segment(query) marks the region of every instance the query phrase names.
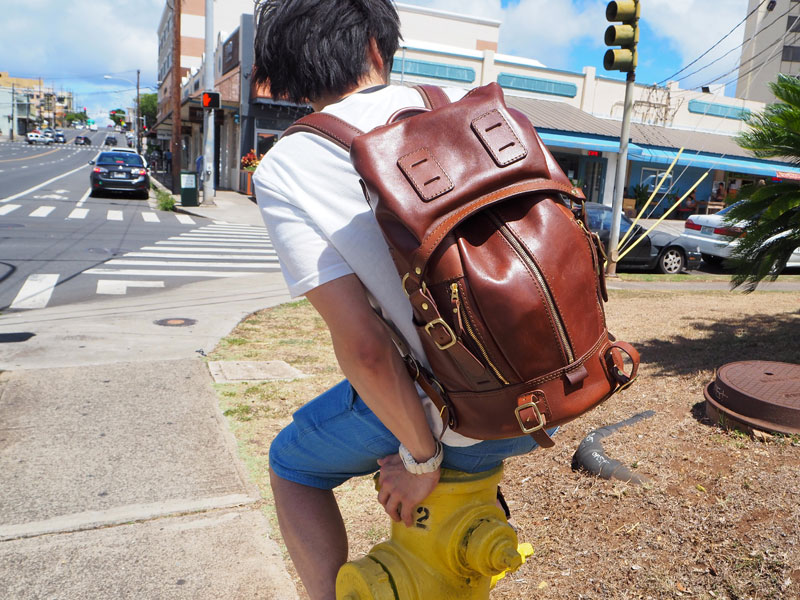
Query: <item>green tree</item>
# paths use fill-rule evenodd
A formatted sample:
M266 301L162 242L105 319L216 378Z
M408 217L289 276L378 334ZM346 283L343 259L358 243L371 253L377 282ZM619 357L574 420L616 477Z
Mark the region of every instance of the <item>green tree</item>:
M67 112L64 118L65 121L69 123L74 122L81 122L85 123L89 117L83 112Z
M143 124L150 128L152 128L156 121L158 109L157 98L157 93L147 93L141 95L139 107L140 114L144 119Z
M734 287L743 286L749 292L757 288L758 283L766 278L775 280L794 250L800 246L800 184L791 182L774 182L762 183L742 188L739 195L742 201L728 211L725 222L732 224L744 221L744 233L731 257L736 269L732 282ZM770 83L770 87L778 102L768 105L762 113L751 114L746 121L750 129L738 136L737 141L740 146L751 151L759 158L786 158L796 165L800 165L800 78L780 74L776 82Z

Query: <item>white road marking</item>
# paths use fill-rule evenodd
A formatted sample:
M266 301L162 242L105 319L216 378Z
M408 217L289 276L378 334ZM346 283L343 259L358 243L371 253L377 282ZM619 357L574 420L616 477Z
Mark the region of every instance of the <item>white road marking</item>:
M19 208L20 208L21 205L9 204L4 206L0 206L0 216L2 215L6 215L10 213Z
M267 265L262 262L253 263L251 262L242 263L228 262L210 262L188 261L156 260L131 260L123 258L109 260L104 263L110 265L153 266L160 267L216 267L223 268L232 267L255 268L271 268L273 265Z
M228 254L229 253L255 253L276 255L276 252L273 250L253 248L208 248L204 246L176 247L145 246L140 250L151 251L188 252L197 252L201 253L206 252L216 252Z
M40 206L29 214L30 217L47 217L56 207L50 206Z
M123 212L118 210L107 210L107 220L114 221L123 221Z
M43 308L48 304L54 288L59 278L59 274L32 274L28 277L9 308L12 309L30 309Z
M191 240L183 241L179 240L163 241L157 241L155 245L183 245L196 246L202 241L204 246L217 246L228 247L232 246L247 247L272 247L271 243L241 242L232 243L230 242L206 241L201 239L197 240Z
M82 165L82 166L55 177L17 194L5 198L0 200L0 203L4 203L28 194L41 188L53 182L76 172L87 167L89 165ZM21 167L25 169L25 166Z
M157 252L129 252L124 255L125 258L129 257L146 258L175 258L184 259L182 258L211 259L244 260L257 260L265 262L277 262L277 257L248 254L246 255L215 254L189 253L185 254L166 252L161 253Z
M255 230L195 230L187 233L193 233L197 235L211 235L234 236L245 238L268 237L267 233L263 231L259 232Z
M178 221L183 224L196 224L196 222L188 215L180 214L176 213L175 215Z
M126 295L128 287L149 288L164 288L164 281L142 281L120 280L104 280L102 279L97 281L97 294L114 295Z
M237 277L252 275L263 275L258 272L234 271L187 271L131 269L94 268L84 271L84 274L107 275L146 276L175 276L198 277L212 277L216 278Z
M66 217L69 219L85 219L90 209L82 208L76 208Z
M33 199L43 200L48 199L61 200L66 199L66 197L62 195L53 193L50 194L40 195L33 196Z
M83 195L76 205L77 207L81 207L84 203L91 193L91 188L89 188Z
M265 236L253 237L248 237L236 235L197 234L188 233L177 236L173 236L169 239L182 240L192 240L225 241L241 241L245 243L255 243L265 241L269 239Z
M160 220L158 216L155 212L142 212L142 217L145 222L160 222Z

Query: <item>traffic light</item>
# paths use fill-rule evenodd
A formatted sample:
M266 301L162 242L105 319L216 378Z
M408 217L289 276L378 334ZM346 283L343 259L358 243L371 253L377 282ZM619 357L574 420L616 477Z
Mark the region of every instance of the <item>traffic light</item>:
M202 92L201 102L203 109L219 109L221 105L220 100L220 92Z
M617 70L629 73L634 72L637 65L637 45L639 38L638 21L640 13L640 0L617 0L608 3L606 11L606 17L609 22L621 22L622 24L609 26L605 33L605 43L609 46L620 46L620 49L609 49L605 54L603 63L606 70Z

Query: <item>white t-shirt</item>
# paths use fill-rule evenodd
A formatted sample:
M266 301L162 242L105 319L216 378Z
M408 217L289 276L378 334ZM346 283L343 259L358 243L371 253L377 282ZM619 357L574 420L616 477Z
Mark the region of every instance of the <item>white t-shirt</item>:
M262 160L253 177L257 200L291 295L300 296L320 285L352 273L358 277L382 312L400 331L416 357L424 361L424 353L412 321L412 312L387 246L374 216L365 199L356 173L345 150L320 136L308 133L296 133L279 140ZM386 123L391 115L401 108L424 105L420 94L412 88L401 86L389 86L351 95L323 109L365 132ZM438 437L442 421L434 404L418 388L432 431ZM447 429L441 440L452 446L467 446L478 442ZM448 96L455 100L465 94L463 90L447 89Z

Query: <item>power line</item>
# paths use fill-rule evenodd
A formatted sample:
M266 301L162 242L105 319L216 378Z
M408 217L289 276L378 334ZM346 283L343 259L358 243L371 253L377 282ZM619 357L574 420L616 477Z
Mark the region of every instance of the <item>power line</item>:
M681 73L704 57L732 34L737 29L768 0L761 0L761 2L749 13L738 24L703 53L694 60L672 75L657 83L657 85L664 83Z
M796 8L794 6L790 6L790 8L776 18L772 22L765 26L760 30L756 32L750 37L742 42L739 46L735 47L716 59L702 67L688 74L673 80L679 82L692 76L707 68L723 59L730 54L738 50L757 36L773 25L779 22L780 19Z

